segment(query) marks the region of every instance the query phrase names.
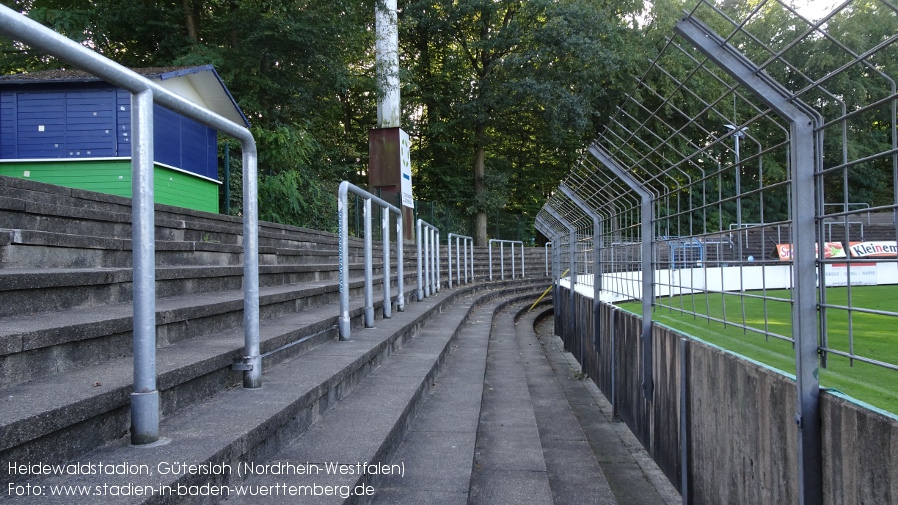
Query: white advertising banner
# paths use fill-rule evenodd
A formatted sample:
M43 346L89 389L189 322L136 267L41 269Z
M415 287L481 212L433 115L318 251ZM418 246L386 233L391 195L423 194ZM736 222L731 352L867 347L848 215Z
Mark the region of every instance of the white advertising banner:
M877 263L853 263L849 269L848 264L844 263L826 264L824 269L825 275L825 285L829 287L836 286L845 286L849 285L849 270L850 272L850 283L852 286L865 285L878 285L877 267Z
M405 207L414 208L414 202L412 186L412 178L410 154L410 139L408 134L404 131L400 129L400 155L401 177L401 189L402 205Z

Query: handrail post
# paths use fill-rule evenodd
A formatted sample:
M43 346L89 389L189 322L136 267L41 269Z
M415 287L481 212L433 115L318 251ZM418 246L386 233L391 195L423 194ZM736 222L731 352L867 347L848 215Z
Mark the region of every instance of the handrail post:
M364 324L366 328L374 328L373 289L373 278L372 239L371 202L370 198L364 198L363 210L364 230L364 244L365 249L364 254L364 260L365 264L364 269L365 280L364 295L365 300L364 311Z
M500 260L500 279L504 281L504 242L499 242L500 248L499 252Z
M397 306L398 312L404 312L405 308L405 294L404 287L405 283L404 274L404 250L403 213L401 208L398 208L396 223L397 231Z
M447 239L447 252L448 274L448 288L453 289L453 281L452 258L452 234L450 233Z
M417 230L416 237L417 261L417 301L422 302L425 296L423 285L422 244L423 240L422 233L422 226L423 220L418 219L416 225Z
M489 240L488 245L488 254L489 276L489 280L492 281L493 279L493 271L492 252L492 248L493 240Z
M425 279L424 288L424 296L428 298L431 294L431 273L430 250L430 246L431 234L429 229L425 230L424 245L424 275Z
M468 270L470 267L472 275L474 272L474 260L473 249L471 252L471 263L468 262L468 247L469 241L466 239L462 241L465 245L465 284L469 283L468 282Z
M516 279L516 271L514 253L514 242L510 243L511 264L512 280Z
M340 311L338 321L339 339L342 341L350 341L351 323L349 312L349 288L348 284L349 276L348 242L348 205L347 194L349 183L344 180L339 186L338 197L339 242Z
M471 282L474 282L475 278L474 273L474 242L472 238L470 241L469 239L471 258L470 266L471 270Z
M381 208L381 227L383 247L383 304L382 311L384 320L392 318L391 287L390 247L389 232L389 221L390 213L388 209Z
M441 275L440 252L440 234L439 230L434 229L435 240L434 244L435 252L434 257L435 293L439 293L441 288Z
M456 236L456 266L455 270L460 284L461 274L461 264L460 245L461 241L460 237ZM450 253L448 260L451 265L452 258ZM449 274L450 272L450 281L451 279L451 272L452 270L450 265ZM451 249L451 238L448 242Z
M143 444L155 442L159 437L159 394L156 382L155 252L154 231L154 188L153 179L154 153L153 130L153 94L149 89L131 95L132 109L132 167L133 173L132 190L133 292L133 365L134 383L131 395L131 444Z

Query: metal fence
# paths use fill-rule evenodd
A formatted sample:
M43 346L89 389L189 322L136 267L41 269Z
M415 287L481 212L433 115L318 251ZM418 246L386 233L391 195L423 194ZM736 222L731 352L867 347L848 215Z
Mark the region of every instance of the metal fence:
M896 236L898 232L898 93L898 6L887 0L847 0L825 13L797 10L786 0L720 3L703 0L682 17L647 70L536 217L536 227L552 241L558 285L575 288L601 302L619 303L643 315L642 395L650 401L653 394L651 326L654 320L796 375L798 392L797 416L802 503L818 503L821 484L819 385L834 388L881 408L897 413L898 325ZM562 314L564 325L577 325L575 318Z

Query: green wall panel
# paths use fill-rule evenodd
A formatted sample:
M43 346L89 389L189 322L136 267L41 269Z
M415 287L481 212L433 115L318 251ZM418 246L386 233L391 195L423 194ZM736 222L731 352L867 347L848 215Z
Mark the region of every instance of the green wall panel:
M130 198L131 194L131 167L130 160L73 160L69 161L6 162L0 163L0 175L22 178L73 188L88 190ZM219 213L218 198L219 185L214 182L164 167L156 165L154 172L154 202L214 213Z

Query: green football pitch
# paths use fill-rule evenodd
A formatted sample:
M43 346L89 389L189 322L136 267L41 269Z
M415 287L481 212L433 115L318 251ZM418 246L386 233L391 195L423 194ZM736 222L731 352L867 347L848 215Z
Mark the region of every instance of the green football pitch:
M792 342L775 336L791 337L791 307L788 290L770 290L765 293L749 292L745 298L735 294L707 293L659 298L656 302L653 319L657 322L694 337L780 370L795 374L795 356ZM825 312L827 348L848 353L853 349L855 355L898 366L898 317L828 307ZM898 413L898 371L828 353L825 368L821 367L820 381L822 387L835 389L856 399L892 413ZM852 286L850 307L898 313L898 285ZM849 290L843 286L826 289L826 305L848 307ZM618 305L628 311L641 315L641 302L627 302ZM710 318L691 314L708 314Z

